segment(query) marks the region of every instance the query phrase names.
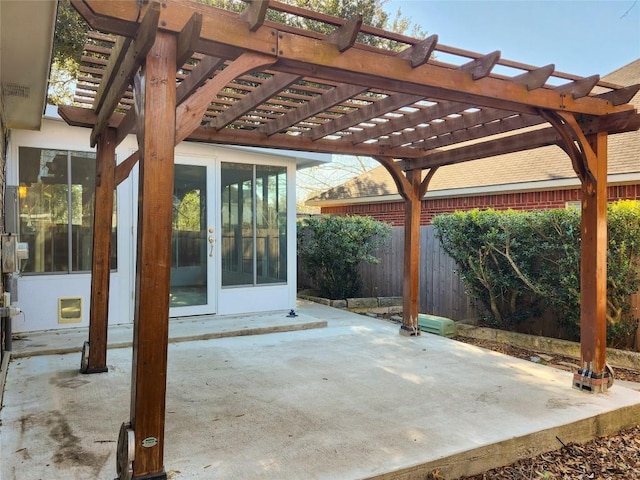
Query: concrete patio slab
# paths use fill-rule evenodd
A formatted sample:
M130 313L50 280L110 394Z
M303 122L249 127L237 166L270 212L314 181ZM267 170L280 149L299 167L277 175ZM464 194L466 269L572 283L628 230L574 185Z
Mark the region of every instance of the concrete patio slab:
M170 479L342 479L375 478L421 479L437 468L447 479L472 474L575 441L582 441L640 423L640 393L615 384L606 395L591 395L571 389L571 374L433 335L410 338L399 336L397 325L303 301L298 310L301 315L328 322L328 328L172 343L169 350L165 467ZM78 354L56 354L18 358L10 362L1 416L1 476L2 480L61 479L114 479L117 435L121 423L129 418L131 348L109 350L107 374L79 375Z

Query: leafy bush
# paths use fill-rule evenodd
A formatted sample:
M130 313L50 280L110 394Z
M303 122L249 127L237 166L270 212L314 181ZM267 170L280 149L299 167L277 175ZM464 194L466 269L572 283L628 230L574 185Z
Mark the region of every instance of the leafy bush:
M316 281L322 295L332 299L342 299L360 296L362 284L358 268L361 262L378 263L379 259L372 255L389 240L391 227L370 217L354 216L328 216L303 219L298 225L298 255Z
M486 322L493 326L511 330L517 329L523 320L541 315L544 310L550 309L565 333L565 337L574 340L579 339L580 312L580 212L574 208L527 212L480 210L441 215L434 218L436 233L445 251L455 260L468 292L474 301L486 310ZM637 326L632 314L629 296L640 289L640 274L638 260L640 245L640 201L623 201L609 205L608 211L607 302L608 340L610 345L618 346L628 341Z

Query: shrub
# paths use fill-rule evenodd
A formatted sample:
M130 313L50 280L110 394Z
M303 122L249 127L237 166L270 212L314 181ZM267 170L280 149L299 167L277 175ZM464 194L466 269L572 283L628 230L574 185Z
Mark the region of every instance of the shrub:
M332 299L342 299L360 296L362 284L359 272L360 262L378 263L379 259L373 255L390 237L391 227L370 217L354 216L327 216L307 218L298 223L298 254L311 275L316 281L322 295Z
M433 222L442 247L456 262L461 276L471 298L487 312L485 319L491 326L513 330L525 319L538 316L545 309L551 309L558 323L565 331L565 337L574 340L579 339L580 312L580 211L573 209L550 210L526 212L479 210L437 216ZM640 201L623 201L609 205L608 211L607 296L608 341L611 346L623 345L636 330L636 322L632 314L629 296L640 289L640 273L638 263L638 252L640 245Z

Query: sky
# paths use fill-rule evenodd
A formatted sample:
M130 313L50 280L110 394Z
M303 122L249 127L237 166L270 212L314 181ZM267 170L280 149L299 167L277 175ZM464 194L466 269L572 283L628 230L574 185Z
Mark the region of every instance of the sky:
M489 53L500 49L502 58L537 66L555 64L556 70L582 76L598 74L603 76L623 66L640 57L640 0L583 1L577 0L388 0L384 8L393 14L399 8L403 14L429 34L437 34L439 43L480 53ZM439 55L441 61L447 60Z
M554 63L557 71L583 76L598 74L602 77L640 57L640 0L614 0L606 1L584 0L386 0L385 9L394 16L399 7L402 13L429 35L437 33L439 43L458 48L486 54L499 50L502 58L539 67ZM337 185L360 173L341 164L362 167L348 158L334 155L333 164L298 172L298 195L300 199L328 188L327 184ZM494 72L512 76L521 73L495 67ZM361 159L368 169L379 165L371 159ZM555 84L567 82L567 80L550 79L549 83ZM438 60L447 61L446 55L436 53Z

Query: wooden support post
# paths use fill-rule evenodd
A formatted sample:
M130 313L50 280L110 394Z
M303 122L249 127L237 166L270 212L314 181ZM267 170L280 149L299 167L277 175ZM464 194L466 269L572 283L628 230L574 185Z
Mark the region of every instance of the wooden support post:
M115 151L116 144L115 140L116 130L108 127L98 139L97 146L96 176L94 202L93 237L89 336L88 341L84 344L80 371L87 374L104 372L108 370L106 363L110 271L112 224L114 191Z
M607 270L607 133L598 133L587 138L592 151L593 155L588 162L592 175L586 175L582 180L581 254L581 301L580 305L581 325L581 370L574 375L574 387L596 393L606 391L611 378L606 366L606 332Z
M144 104L143 118L137 117L144 132L138 132L142 156L140 164L136 284L130 424L135 436L135 451L133 463L133 479L165 479L163 459L166 393L169 303L170 284L172 212L176 99L176 39L174 35L158 32L156 41L148 55L142 69Z
M421 192L421 169L408 171L406 175L408 182L409 191L405 197L404 255L403 274L403 321L400 331L401 335L410 336L419 335L418 322L419 298L419 285L420 225L421 203L422 197Z
M400 334L406 336L416 336L421 335L418 326L420 263L420 227L421 207L422 199L426 193L430 182L438 167L431 168L423 180L422 177L422 169L409 170L405 173L401 170L399 163L389 157L378 156L374 158L382 164L391 175L405 203L403 283L403 323L400 329Z

